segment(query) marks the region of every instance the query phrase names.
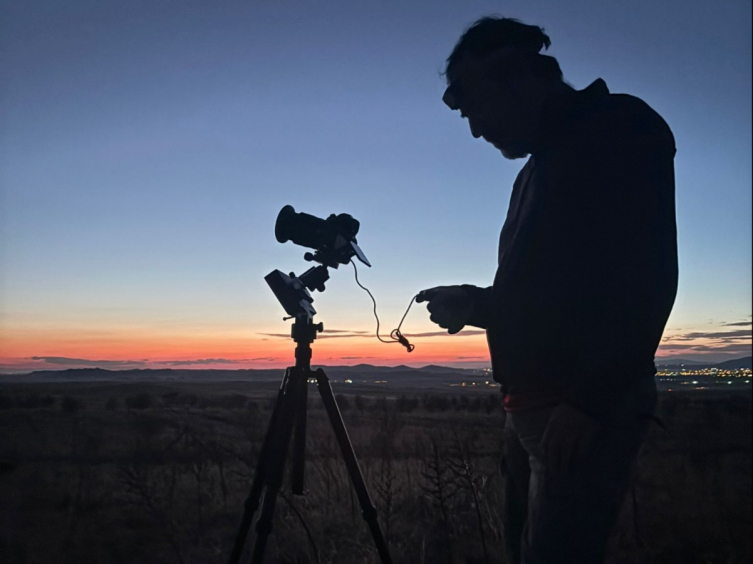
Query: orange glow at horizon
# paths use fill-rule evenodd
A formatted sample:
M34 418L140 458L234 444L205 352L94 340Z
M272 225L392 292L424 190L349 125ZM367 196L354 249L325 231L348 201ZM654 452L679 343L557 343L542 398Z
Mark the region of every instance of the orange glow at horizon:
M209 328L127 326L62 328L59 324L29 325L10 330L0 328L0 370L24 371L95 366L106 368L206 368L239 369L283 368L293 364L295 344L290 338L266 335L245 327ZM486 367L491 363L484 334L462 333L454 336L446 335L423 337L406 337L417 347L410 354L398 343L385 344L378 341L372 333L344 336L327 332L313 343L312 365L342 365L369 364L389 366L404 365L420 366L430 364L463 364ZM678 356L670 343L665 342L656 353L657 362L666 356ZM714 340L700 338L693 341L694 345L714 346Z
M184 360L187 366L199 359L217 359L217 363L203 364L197 367L227 368L271 368L284 367L294 363L295 343L289 338L261 336L246 329L219 331L140 331L109 329L105 330L79 330L61 331L57 328L31 329L1 334L0 368L31 370L62 367L37 359L60 358L65 360L132 362L152 367ZM402 345L381 343L372 335L343 339L333 334L312 343L314 365L367 364L389 365L410 364L439 364L457 362L488 363L488 351L484 335L475 335L461 336L407 337L416 347L410 354Z

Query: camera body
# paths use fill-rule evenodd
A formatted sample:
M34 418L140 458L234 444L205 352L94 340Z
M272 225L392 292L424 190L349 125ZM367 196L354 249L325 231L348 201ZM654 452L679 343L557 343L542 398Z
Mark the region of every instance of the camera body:
M306 260L314 261L329 267L337 268L341 264L347 264L354 255L367 266L371 266L369 262L357 244L356 237L361 224L349 214L330 215L326 220L309 214L296 212L292 206L287 205L279 212L275 226L275 235L278 242L283 243L290 241L298 245L314 249L316 253L305 255Z

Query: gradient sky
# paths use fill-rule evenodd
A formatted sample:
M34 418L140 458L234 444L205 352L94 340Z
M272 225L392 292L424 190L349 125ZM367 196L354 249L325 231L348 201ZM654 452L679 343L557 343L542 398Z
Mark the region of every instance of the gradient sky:
M580 90L601 76L612 90L640 96L668 121L677 139L677 202L681 274L679 294L659 355L717 360L751 354L751 14L750 0L525 1L186 1L0 1L0 347L0 369L155 366L278 367L293 363L289 323L262 277L272 270L304 272L303 248L274 241L275 216L285 203L317 216L346 212L362 221L358 241L374 267L360 269L361 280L377 297L384 333L395 327L411 297L420 289L441 284L490 284L495 271L497 238L504 219L513 180L524 161L507 161L489 144L472 138L464 121L441 104L443 63L464 28L480 16L497 13L545 27L568 82ZM428 364L488 363L483 333L467 330L457 336L416 336L414 353L375 341L370 298L355 285L351 267L340 267L314 303L328 332L315 344L314 363ZM402 328L407 335L436 332L423 306L414 307Z

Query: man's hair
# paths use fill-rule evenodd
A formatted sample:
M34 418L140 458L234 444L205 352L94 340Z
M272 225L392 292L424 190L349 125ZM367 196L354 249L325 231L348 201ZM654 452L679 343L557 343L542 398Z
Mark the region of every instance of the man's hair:
M542 27L524 24L516 19L497 16L488 16L480 19L473 23L463 34L447 59L444 74L449 78L449 74L457 63L463 56L468 55L478 59L482 59L503 48L515 48L532 55L531 60L534 69L553 79L562 79L562 72L557 61L552 57L538 54L543 48L548 49L551 44L551 40L544 32Z

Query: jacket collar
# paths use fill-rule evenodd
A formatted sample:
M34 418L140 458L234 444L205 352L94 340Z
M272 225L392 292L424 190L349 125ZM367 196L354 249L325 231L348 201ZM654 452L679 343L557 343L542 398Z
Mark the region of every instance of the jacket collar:
M531 154L535 155L544 152L554 144L567 130L572 121L596 102L610 93L605 81L599 78L583 89L566 91L545 103L542 112L542 117L534 149Z

